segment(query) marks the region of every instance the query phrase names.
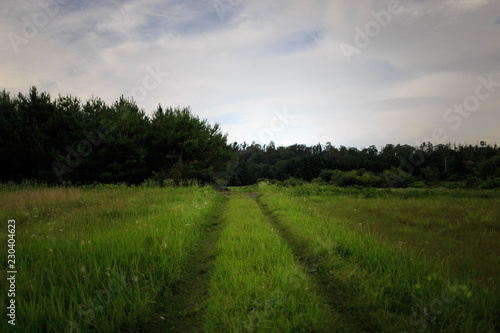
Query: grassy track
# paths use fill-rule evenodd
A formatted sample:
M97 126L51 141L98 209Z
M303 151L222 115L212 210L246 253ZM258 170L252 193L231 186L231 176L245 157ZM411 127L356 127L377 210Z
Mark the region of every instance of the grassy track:
M273 216L287 233L300 245L302 256L313 263L314 269L337 290L337 294L344 294L350 299L359 301L350 302L351 311L368 314L371 322L390 331L406 330L411 331L437 331L458 332L479 331L492 332L498 329L500 324L499 320L500 308L498 292L464 278L455 279L453 275L426 262L412 251L404 251L397 246L390 246L376 237L351 226L343 218L338 218L341 208L336 209L337 214L330 215L309 202L322 199L307 196L295 197L283 194L275 187L264 186L260 190L265 194L259 199L267 212ZM378 214L369 217L375 221L379 219ZM346 202L339 199L337 204Z
M122 331L151 331L167 325L171 294L185 274L184 270L207 226L211 224L218 197L210 188L148 189L137 189L122 187L106 187L101 189L85 190L72 188L30 189L15 191L4 190L0 194L0 217L4 227L2 244L5 244L6 220L16 218L16 268L18 272L16 279L17 327L26 332L54 331L63 332L95 330L103 332ZM6 314L6 278L4 269L0 280L1 312ZM0 253L1 262L6 262L7 245ZM0 331L7 332L6 320L0 320Z
M303 188L285 189L265 185L233 189L223 197L207 187L175 188L134 188L118 186L105 186L92 189L76 188L24 188L0 187L0 218L2 222L0 258L7 268L7 220L16 219L16 331L0 320L0 331L55 332L334 332L500 332L500 275L499 200L492 191L465 198L452 193L420 197L423 192L374 193L365 190L328 188L328 193L305 193ZM0 273L0 313L6 313L7 288L5 267ZM359 198L358 193L368 194L370 198Z
M208 294L210 279L213 273L216 256L216 244L225 225L220 217L221 212L225 209L226 206L224 202L219 208L217 214L217 218L214 219L199 243L194 254L186 266L186 272L182 280L178 285L178 290L175 291L170 300L170 309L167 313L168 319L165 326L160 328L159 332L198 332L202 330L204 322L204 315L209 295Z
M227 224L221 235L217 248L218 255L210 288L210 298L207 306L205 332L264 332L277 331L281 332L332 331L336 317L329 313L318 295L311 291L309 279L294 258L291 251L273 229L253 199L245 196L234 196L229 199L228 208L222 217Z
M355 266L345 261L337 260L339 258L335 258L337 271L326 272L325 260L334 258L328 258L323 249L316 249L317 252L311 251L310 244L294 230L281 221L277 216L270 211L266 204L260 203L261 210L269 219L280 235L284 240L292 249L294 254L300 261L306 271L317 287L317 291L321 294L330 308L339 313L339 317L335 327L335 332L383 332L384 328L379 321L367 316L367 314L377 309L371 304L366 303L366 296L345 283L341 274L346 273L349 278L357 269ZM330 249L326 249L328 254L332 255L333 251Z

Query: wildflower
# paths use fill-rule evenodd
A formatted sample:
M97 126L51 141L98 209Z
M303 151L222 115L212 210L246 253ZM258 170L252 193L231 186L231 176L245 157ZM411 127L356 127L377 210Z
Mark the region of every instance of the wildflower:
M48 251L53 252L53 249L51 248L48 249L50 250Z

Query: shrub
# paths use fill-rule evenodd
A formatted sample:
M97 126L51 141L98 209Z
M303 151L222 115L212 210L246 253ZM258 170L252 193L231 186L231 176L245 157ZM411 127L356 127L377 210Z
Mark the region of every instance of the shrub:
M481 188L486 189L493 189L500 188L500 177L495 177L497 178L490 179L484 184L481 187Z
M283 185L286 186L291 186L293 187L300 186L306 183L304 180L299 179L292 177L283 182Z

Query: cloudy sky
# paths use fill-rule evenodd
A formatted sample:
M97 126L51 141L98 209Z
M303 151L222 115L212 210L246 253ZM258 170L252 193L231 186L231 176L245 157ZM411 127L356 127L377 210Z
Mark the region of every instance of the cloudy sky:
M0 9L0 88L15 93L26 93L32 84L54 96L71 94L85 101L95 95L111 103L121 95L133 97L149 115L160 102L162 106L189 106L196 115L213 123L218 122L230 141L267 143L272 140L278 145L327 143L358 147L402 143L417 145L423 141L430 141L436 144L450 142L475 144L481 140L500 144L500 0L403 0L399 2L372 0L120 0L114 1L40 0L3 0Z

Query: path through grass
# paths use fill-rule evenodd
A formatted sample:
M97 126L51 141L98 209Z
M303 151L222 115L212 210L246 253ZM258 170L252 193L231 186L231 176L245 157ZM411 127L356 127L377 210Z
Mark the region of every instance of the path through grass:
M471 331L494 332L500 330L500 300L496 281L482 278L496 276L499 267L483 267L478 274L468 274L469 270L445 269L445 261L426 260L427 256L412 250L424 239L429 243L425 253L450 251L460 245L466 250L485 249L498 245L498 200L491 197L486 205L477 198L443 201L439 198L364 198L307 194L295 195L271 186L234 189L221 195L206 187L176 188L133 188L121 186L106 186L93 189L75 188L48 188L0 189L0 220L16 219L16 302L17 328L27 332L51 331L62 332L137 332L354 332L433 331L440 332ZM6 288L5 269L0 272L0 311L6 312ZM498 252L480 254L483 264L469 261L471 268L498 262ZM7 320L0 321L0 332L8 332ZM7 261L7 250L0 252L0 260ZM467 258L459 248L457 257ZM440 210L447 213L439 219ZM7 235L2 231L2 244Z
M247 196L230 196L227 211L223 215L226 225L217 244L217 257L210 287L210 296L206 312L205 332L268 332L273 331L286 332L331 331L335 324L336 314L330 312L321 299L311 288L311 281L300 265L294 258L290 249L283 241L260 210L254 199Z
M423 259L419 255L383 241L371 234L362 231L362 226L357 225L353 228L349 219L342 218L342 214L329 214L321 211L315 203L322 197L306 196L295 197L283 193L274 187L263 186L261 190L263 195L258 199L267 212L296 244L302 257L336 290L334 294L350 296L345 304L349 310L359 313L366 313L372 328L388 330L464 332L473 331L495 332L500 326L500 304L497 290L486 288L472 280L450 274L450 270L441 270ZM330 199L332 205L338 205L346 201ZM375 221L380 217L375 214L369 217ZM346 311L340 305L339 310L341 314ZM343 211L339 206L334 211Z
M225 209L227 200L219 200L220 205L211 223L206 229L206 231L196 248L193 255L187 264L183 278L178 284L169 302L169 308L165 310L167 319L165 322L165 327L160 328L157 332L199 332L203 330L205 310L209 296L208 291L217 253L216 249L216 245L221 233L225 226L224 220L220 216Z

